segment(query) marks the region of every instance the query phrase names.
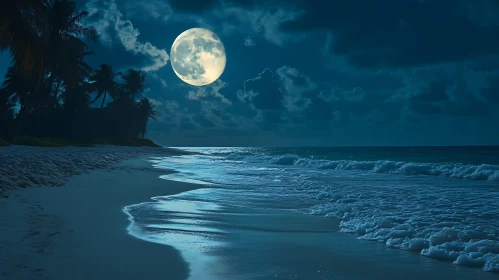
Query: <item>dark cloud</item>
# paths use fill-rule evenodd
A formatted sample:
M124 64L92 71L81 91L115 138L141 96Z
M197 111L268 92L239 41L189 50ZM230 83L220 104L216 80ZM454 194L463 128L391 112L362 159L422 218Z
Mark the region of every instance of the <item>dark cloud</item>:
M446 108L449 115L471 117L488 116L492 112L496 110L489 106L488 102L493 101L489 99L485 102L479 98L479 97L466 83L466 79L461 72L454 80L454 83L450 87L450 96L449 100L446 105L448 107Z
M238 95L241 101L253 107L257 114L256 120L276 124L280 123L291 124L303 124L312 122L316 125L322 123L321 127L328 123L335 123L344 122L350 119L357 119L361 116L366 116L376 110L385 110L390 118L397 118L400 114L400 105L384 101L389 97L373 91L367 91L361 87L343 88L337 85L333 86L319 86L320 82L313 81L310 77L301 73L295 68L284 66L277 69L274 74L271 70L266 69L256 77L245 82L245 90L238 91ZM273 126L265 125L267 129Z
M418 94L411 97L412 101L417 102L437 102L446 101L450 98L447 94L447 86L444 80L440 79L429 82L431 83L428 86L421 89L422 90Z
M499 10L499 3L495 0L483 0L477 1L463 0L459 0L458 3L459 11L463 14L467 16L473 22L478 25L483 26L499 26L499 16L498 18Z
M407 96L406 104L410 109L419 114L478 117L476 116L485 116L491 113L491 108L489 105L492 100L489 96L480 96L481 85L472 79L473 76L478 76L479 80L484 73L476 72L469 68L463 68L455 66L462 69L449 69L433 67L411 72L412 76L417 78L411 81L407 80L408 84L401 92Z
M487 85L485 86L481 89L481 93L484 99L491 103L491 105L497 109L497 107L499 104L499 72L495 72L488 77L487 78Z
M409 0L405 1L391 0L376 1L362 0L343 1L335 0L327 2L307 1L302 4L305 13L297 19L283 24L284 30L304 32L316 29L329 30L332 35L331 49L336 54L346 55L351 62L358 66L371 68L380 67L405 67L437 63L447 61L461 60L499 53L499 25L478 25L460 11L462 1L452 0L429 1ZM491 13L497 18L499 14L497 10ZM468 1L467 4L473 6L476 1Z
M169 5L170 4L174 11L181 12L196 13L200 13L212 8L217 4L220 2L217 0L211 0L195 1L195 3L192 2L194 1L176 0L168 0Z
M329 102L327 102L317 97L313 97L310 104L304 114L304 118L311 121L339 121L341 118L341 114L339 111L335 110L333 105Z
M283 94L280 90L280 85L278 80L274 73L269 69L267 68L255 78L246 80L244 83L244 89L237 92L237 96L241 101L252 104L257 110L276 110L282 107Z
M168 0L168 2L175 11L179 12L199 14L215 8L223 4L231 4L240 6L244 7L261 1L249 0L206 0L198 1L176 0Z
M492 0L475 1L469 0L354 0L348 1L266 0L208 0L204 1L172 0L80 0L80 7L89 9L92 15L87 21L98 29L101 41L97 44L91 43L91 48L96 54L87 59L96 68L102 63L111 63L116 71L125 71L128 67L149 68L147 97L152 98L159 113L159 121L150 123L150 137L159 137L158 142L174 145L269 145L343 144L376 145L424 144L497 143L499 132L489 130L499 118L499 2ZM208 86L194 87L181 82L167 63L167 55L176 36L191 27L203 27L217 32L227 51L227 69L219 80ZM11 60L5 56L3 65Z
M203 114L199 113L192 116L192 120L197 123L202 127L207 128L215 127L215 124L204 116Z
M123 20L132 19L136 29L141 31L139 42L149 42L161 47L170 46L176 36L190 27L206 27L217 33L224 43L227 53L227 67L222 79L206 87L192 87L182 84L170 69L158 71L150 95L158 100L162 111L161 128L151 130L159 133L166 129L170 135L161 136L184 145L264 145L313 143L318 144L372 144L437 143L457 143L463 139L478 139L476 135L490 126L491 119L498 117L499 93L499 31L497 1L436 0L381 0L283 1L208 0L204 1L154 0L148 1L116 0ZM124 25L119 29L110 29L108 34L115 44L122 47L116 37L120 31L134 35L133 30ZM491 132L483 138L492 139L499 136Z

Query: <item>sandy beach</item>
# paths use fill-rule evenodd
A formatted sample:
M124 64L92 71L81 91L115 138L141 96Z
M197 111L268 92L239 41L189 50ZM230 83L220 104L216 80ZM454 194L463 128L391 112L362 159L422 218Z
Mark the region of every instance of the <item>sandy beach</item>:
M11 191L9 199L0 205L0 213L4 216L0 220L0 279L153 279L161 275L166 279L186 279L188 275L188 266L183 260L177 250L168 246L162 246L137 239L127 233L128 219L121 209L126 205L148 200L152 196L173 194L192 189L197 186L189 184L157 179L166 172L144 168L151 165L143 158L121 162L110 169L95 170L88 173L71 177L63 187L46 187L22 189Z
M358 234L342 232L346 224L339 218L318 213L311 215L311 209L321 209L321 199L332 197L324 193L324 181L317 180L321 192L316 195L312 184L305 188L285 184L287 180L300 179L307 172L320 179L316 170L276 167L280 165L237 161L197 154L172 157L172 150L160 149L154 153L144 152L134 159L119 159L136 150L107 148L103 150L42 150L28 154L18 153L18 162L31 164L10 177L10 186L16 185L15 174L22 180L36 182L46 176L45 182L61 182L50 187L33 184L26 188L7 190L8 198L0 199L0 279L43 280L123 279L220 280L314 279L355 280L384 279L388 280L459 279L498 279L498 274L485 271L480 265L457 265L444 258L431 258L417 251L401 250L387 242L374 242L359 238ZM367 193L372 187L355 190L357 182L364 182L367 176L360 172L335 170L334 177L327 177L328 182L349 183L344 190ZM479 245L479 252L495 250L493 241L469 241L468 252ZM352 203L360 203L358 194L355 199L347 193L343 202L357 208L348 215L361 214L364 209ZM430 238L434 243L453 238L450 234L442 235L436 226ZM392 230L386 222L382 232L401 235L407 234L399 225ZM494 194L493 182L480 182L483 190ZM396 181L399 185L405 179L415 183L415 178L398 176ZM94 170L80 170L76 165L97 166ZM384 175L368 174L375 179L391 178ZM433 181L457 183L444 177ZM0 174L11 174L4 164ZM495 265L492 252L484 257L491 258L490 265ZM398 191L396 186L390 185L390 192ZM381 213L373 202L369 207ZM66 177L52 175L51 170L57 175L70 174ZM343 189L336 188L337 197ZM444 247L435 244L433 250ZM382 210L389 205L385 200Z

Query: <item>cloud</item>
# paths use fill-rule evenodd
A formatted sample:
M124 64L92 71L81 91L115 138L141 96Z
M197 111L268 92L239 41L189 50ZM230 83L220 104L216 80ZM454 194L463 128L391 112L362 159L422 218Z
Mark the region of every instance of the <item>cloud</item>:
M192 116L192 120L200 126L204 128L211 128L216 126L216 125L202 114L200 113L199 113Z
M134 27L133 23L129 20L124 20L123 15L118 8L115 0L91 0L86 3L86 8L89 13L89 17L85 24L95 27L97 32L104 44L111 46L113 42L110 32L111 27L116 36L126 50L138 54L146 55L152 62L147 65L142 67L142 71L151 72L156 71L168 64L169 56L166 51L155 46L148 42L143 43L138 40L140 33L138 29Z
M233 103L224 96L219 91L225 88L229 85L220 79L218 79L213 83L209 85L200 87L195 87L195 90L189 90L187 98L191 100L206 100L212 98L219 100L221 102L226 104L230 106Z
M88 17L84 18L84 24L94 27L96 31L99 36L102 43L109 47L111 46L113 41L109 33L109 28L112 24L117 12L117 8L115 3L100 3L103 1L97 0L91 0L85 3L88 14L89 12ZM108 4L110 9L102 9L102 4Z
M222 92L228 84L218 79L217 81L209 85L201 87L194 87L182 86L172 89L179 93L189 87L189 89L186 95L181 94L179 97L185 97L178 100L167 100L160 97L152 100L157 107L159 114L159 124L154 124L154 129L159 130L163 127L165 128L178 130L205 129L231 127L236 127L235 119L231 113L232 102L225 97ZM241 127L246 121L240 121ZM240 120L245 118L237 117Z
M184 11L192 14L183 14L177 15L179 19L188 19L194 21L201 26L205 26L218 31L226 35L235 34L244 34L245 38L244 43L247 46L254 46L256 38L263 38L269 42L279 46L283 46L290 41L302 40L306 36L281 32L280 25L283 23L297 18L301 11L297 11L287 5L276 5L265 3L250 4L249 2L241 1L209 1L206 5L201 7L197 7L193 10L187 9ZM178 4L172 5L174 8Z
M211 0L197 1L193 3L189 1L181 0L169 0L168 2L175 11L181 13L199 13L209 9L219 2L218 0Z
M252 36L249 35L244 38L244 45L248 47L252 47L256 46L256 42L254 40Z
M330 50L332 45L332 34L329 32L327 32L326 35L326 37L324 45L320 50L321 55L327 58L331 56Z
M283 93L283 103L285 108L289 111L295 111L302 110L308 107L311 102L310 98L306 97L309 92L315 91L318 87L318 85L312 81L309 77L300 73L296 68L292 68L287 66L284 66L277 69L276 73L281 83L280 91Z
M173 11L171 7L167 2L158 0L139 1L133 0L129 0L124 3L124 10L127 17L141 19L151 19L160 20L166 22L173 16Z
M207 86L199 87L194 91L194 90L189 91L186 99L199 102L201 109L191 117L201 128L222 127L230 127L235 126L235 121L233 116L230 112L233 103L220 92L229 85L220 79L215 82Z
M402 97L408 109L413 111L418 114L425 115L460 116L474 117L488 115L491 111L490 104L493 100L481 95L483 88L491 85L484 75L488 75L474 70L465 64L454 64L448 65L430 66L407 71L404 81L406 85L398 91L400 92L391 98L398 98Z
M168 86L167 82L156 73L154 72L150 73L149 72L149 77L151 77L156 80L159 81L160 84L162 88L167 88Z
M238 99L243 102L252 104L256 109L277 109L281 107L281 102L282 96L278 88L277 82L274 78L274 73L270 69L266 68L258 76L258 77L246 80L243 85L243 90L239 90L237 93Z
M435 118L446 118L440 125L463 118L474 119L491 116L499 103L499 98L496 94L499 90L499 71L488 67L485 61L486 69L475 63L452 63L398 70L360 72L358 77L337 82L319 81L301 73L298 69L286 66L280 67L274 72L268 68L263 70L257 77L246 80L242 89L236 93L242 104L247 104L255 113L254 121L261 124L260 129L267 130L291 129L293 127L298 130L321 129L336 129L340 127L365 125L366 128L391 125L400 125L419 122L427 122Z
M279 68L274 72L266 67L257 77L245 81L242 90L237 91L238 99L242 102L250 105L256 113L255 121L266 121L276 123L289 121L295 119L301 114L300 111L306 110L313 101L307 95L312 91L317 90L317 85L308 77L300 73L297 69L285 66Z
M476 1L458 0L458 11L462 14L466 15L473 23L483 27L492 26L499 26L499 3L495 0L484 0Z
M335 85L335 86L320 91L318 97L327 102L345 102L358 103L363 102L366 97L366 92L363 88L359 87L355 87L350 89L345 89Z
M360 0L345 1L333 0L326 4L318 1L303 1L299 7L305 12L298 17L287 21L281 24L281 29L288 32L294 32L298 34L309 33L315 30L327 31L332 34L333 38L330 48L333 53L346 56L351 63L357 66L365 68L399 68L410 67L476 58L483 56L499 54L499 25L493 24L499 16L495 3L493 9L486 5L474 3L479 1L466 1L467 5L477 8L478 12L468 8L467 11L473 11L474 17L484 20L485 13L487 24L478 24L459 12L459 1L427 1L409 0L405 1L391 0L378 1ZM497 1L482 1L489 3Z

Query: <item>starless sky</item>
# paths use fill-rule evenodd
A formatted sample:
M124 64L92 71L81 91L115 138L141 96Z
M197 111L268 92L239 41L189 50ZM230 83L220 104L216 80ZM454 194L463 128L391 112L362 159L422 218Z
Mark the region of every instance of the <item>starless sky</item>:
M89 43L95 54L87 59L94 68L103 63L112 64L118 72L131 67L140 68L148 72L148 90L144 94L156 103L161 118L149 125L148 136L161 144L175 146L277 146L300 145L488 145L499 143L499 2L495 0L348 0L297 0L293 1L229 0L79 0L79 7L91 13L85 24L96 26L100 39L99 43ZM189 86L176 77L169 62L169 54L172 43L181 32L194 27L209 28L223 40L227 56L225 73L213 84L202 87Z

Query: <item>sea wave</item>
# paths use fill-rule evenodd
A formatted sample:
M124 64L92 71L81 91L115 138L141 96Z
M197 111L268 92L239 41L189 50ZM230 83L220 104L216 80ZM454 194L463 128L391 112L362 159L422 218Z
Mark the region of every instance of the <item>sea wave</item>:
M433 188L429 190L423 186L415 185L407 185L373 186L368 189L364 186L342 185L321 186L317 184L308 184L304 187L311 191L316 190L316 198L323 202L311 207L311 215L322 215L338 219L341 231L357 235L359 239L381 242L389 247L416 252L428 257L451 262L459 265L481 267L484 271L499 272L499 222L497 218L499 214L497 195L492 190L479 192L469 188L456 189L447 187Z
M290 154L283 155L272 157L268 160L269 163L279 165L293 165L313 168L339 170L360 170L378 173L404 174L409 175L419 175L436 176L461 179L499 181L499 165L484 164L478 165L473 165L458 163L435 163L415 162L384 160L367 161L347 160L322 160L302 158L297 155Z

